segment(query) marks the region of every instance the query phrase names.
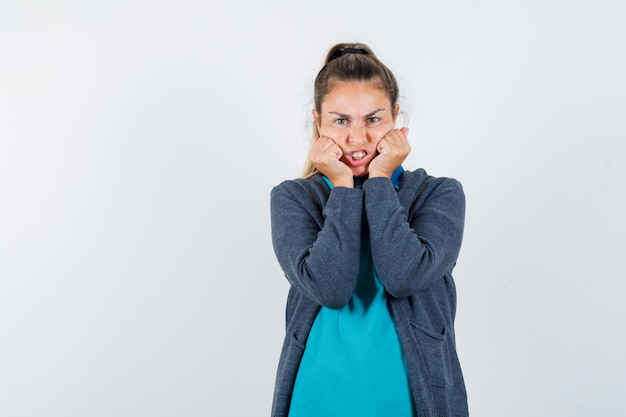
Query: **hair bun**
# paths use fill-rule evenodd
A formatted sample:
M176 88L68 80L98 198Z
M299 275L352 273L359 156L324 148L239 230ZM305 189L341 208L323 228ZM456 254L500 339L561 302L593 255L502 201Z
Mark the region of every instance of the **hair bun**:
M338 49L329 57L329 61L333 60L340 57L341 56L349 54L360 54L367 55L371 53L367 50L363 48L345 47L347 48Z

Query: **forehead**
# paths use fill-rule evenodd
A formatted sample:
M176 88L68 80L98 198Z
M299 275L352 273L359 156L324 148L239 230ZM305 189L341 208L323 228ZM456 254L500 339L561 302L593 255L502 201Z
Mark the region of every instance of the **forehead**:
M327 84L329 93L333 88L338 86L351 85L369 85L373 87L384 91L382 80L378 77L373 78L369 80L344 80L336 78L330 77Z
M390 99L377 79L370 81L335 81L329 84L329 90L322 102L323 110L334 111L327 107L339 107L359 109L364 108L368 108L373 106L387 108L390 106Z

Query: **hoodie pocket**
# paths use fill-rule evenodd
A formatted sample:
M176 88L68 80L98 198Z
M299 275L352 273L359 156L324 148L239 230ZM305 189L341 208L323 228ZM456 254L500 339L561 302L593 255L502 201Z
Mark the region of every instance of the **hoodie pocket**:
M449 354L448 331L444 328L440 331L436 331L411 323L412 328L420 349L428 374L431 385L443 387L449 387L452 383L450 354Z

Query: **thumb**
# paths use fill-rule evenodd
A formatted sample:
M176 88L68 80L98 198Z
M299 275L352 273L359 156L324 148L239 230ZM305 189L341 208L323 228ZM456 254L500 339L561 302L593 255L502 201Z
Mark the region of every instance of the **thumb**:
M404 134L406 138L407 137L409 130L409 128L407 127L403 127L400 129L403 134Z

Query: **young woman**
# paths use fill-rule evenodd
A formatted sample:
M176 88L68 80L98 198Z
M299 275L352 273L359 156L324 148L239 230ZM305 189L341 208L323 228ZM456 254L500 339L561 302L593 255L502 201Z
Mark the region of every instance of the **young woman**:
M431 177L422 169L404 171L402 164L410 152L407 127L395 128L399 110L397 81L391 71L364 44L339 44L330 49L324 66L315 79L314 136L303 178L282 182L271 191L271 219L273 246L279 263L291 285L287 301L286 334L278 368L272 413L274 417L388 416L463 417L468 415L466 392L455 346L454 320L456 309L455 285L451 274L460 251L464 222L465 200L461 184L454 179Z

